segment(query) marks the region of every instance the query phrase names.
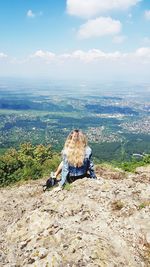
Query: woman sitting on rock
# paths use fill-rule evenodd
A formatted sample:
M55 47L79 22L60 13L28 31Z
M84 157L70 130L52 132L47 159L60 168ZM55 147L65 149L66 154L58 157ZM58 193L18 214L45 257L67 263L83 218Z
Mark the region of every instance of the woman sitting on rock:
M96 176L94 170L94 166L91 158L92 154L92 151L90 147L89 147L87 143L87 139L85 135L82 131L78 130L73 130L69 135L66 140L62 153L62 161L59 166L55 174L56 178L61 172L61 180L59 183L59 187L63 187L63 186L66 182L72 182L76 180L76 179L80 179L86 177L96 179Z

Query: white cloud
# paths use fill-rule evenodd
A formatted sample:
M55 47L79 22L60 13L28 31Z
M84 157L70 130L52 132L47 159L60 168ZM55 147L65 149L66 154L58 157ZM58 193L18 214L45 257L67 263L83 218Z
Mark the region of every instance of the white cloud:
M37 13L35 13L31 10L28 10L26 15L28 16L26 17L32 18L39 17L43 15L43 12L41 11Z
M80 17L87 18L95 16L108 12L112 10L118 10L116 9L122 10L127 9L135 5L142 0L67 0L67 10L68 14L78 16Z
M48 51L38 50L34 53L34 54L29 57L32 58L38 58L48 61L54 60L56 56L54 53Z
M150 10L146 10L144 14L146 19L149 20L150 20Z
M114 36L113 41L113 43L120 44L124 42L127 38L126 36L122 35L117 35L119 36Z
M63 63L67 62L71 60L76 61L81 61L85 63L88 63L96 61L107 60L115 60L120 58L126 55L126 54L121 53L118 51L107 53L101 50L97 49L92 49L87 51L81 50L76 50L70 53L59 54L55 54L49 51L37 50L34 54L30 55L29 60L35 59L42 60L46 62L59 63Z
M80 26L80 28L78 32L78 36L81 38L85 39L93 37L99 37L107 35L114 35L120 33L122 27L121 22L117 20L113 20L112 18L108 17L100 17L95 19L89 20L84 24Z
M135 56L139 57L144 58L150 59L150 47L142 47L138 49L137 49L135 53Z
M97 81L104 80L106 81L111 80L117 80L148 81L150 82L149 70L150 68L150 46L148 47L141 47L131 52L124 52L116 51L108 52L98 49L92 49L87 51L83 50L76 50L68 53L62 54L55 54L50 51L39 50L34 52L34 53L25 59L19 60L17 59L15 60L11 57L6 58L6 60L0 60L0 71L1 75L8 76L13 76L35 77L61 79L84 79L99 80ZM1 53L0 54L3 58L5 54Z
M0 59L2 59L9 58L7 57L9 56L4 53L0 52Z
M118 59L121 55L121 53L117 51L112 53L106 53L98 49L92 49L88 51L87 52L82 50L77 50L69 54L62 54L60 57L60 58L65 59L73 59L82 61L86 63L89 63L93 61L97 61L107 59L113 59L111 60Z
M37 59L42 60L46 62L59 63L66 62L71 60L76 61L80 61L86 63L97 62L106 60L107 61L114 61L119 60L123 62L125 60L131 60L136 59L140 60L144 59L144 63L146 58L150 63L150 47L142 47L130 53L123 53L119 51L111 52L105 52L101 50L97 49L91 49L87 51L81 50L76 50L70 53L59 54L55 54L49 51L37 50L34 54L29 57L29 60L34 58Z
M34 14L32 10L28 10L27 13L27 17L32 18L34 18L36 16L35 12Z

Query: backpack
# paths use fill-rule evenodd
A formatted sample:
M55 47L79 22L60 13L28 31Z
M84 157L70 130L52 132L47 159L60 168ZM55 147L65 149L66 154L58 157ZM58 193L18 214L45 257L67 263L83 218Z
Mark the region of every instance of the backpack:
M45 186L44 184L43 186L43 190L44 192L48 189L49 189L57 184L57 182L56 178L52 178L50 177L46 182Z

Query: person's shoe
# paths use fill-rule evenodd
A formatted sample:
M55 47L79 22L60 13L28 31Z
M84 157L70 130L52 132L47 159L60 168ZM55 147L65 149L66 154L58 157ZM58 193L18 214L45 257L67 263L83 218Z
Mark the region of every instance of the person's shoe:
M54 172L51 172L50 177L50 178L55 179L56 179L56 176Z

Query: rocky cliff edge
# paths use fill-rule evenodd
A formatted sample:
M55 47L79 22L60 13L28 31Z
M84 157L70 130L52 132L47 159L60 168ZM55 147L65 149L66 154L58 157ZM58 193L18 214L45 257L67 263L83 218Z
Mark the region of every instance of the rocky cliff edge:
M0 190L0 221L0 258L1 266L14 267L28 266L41 267L78 267L82 266L91 267L146 267L150 266L150 167L138 168L135 174L127 174L121 171L97 166L96 171L99 180L91 180L86 178L75 182L59 192L52 190L43 193L41 185L42 180L29 182L24 184Z

